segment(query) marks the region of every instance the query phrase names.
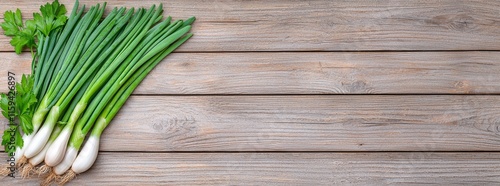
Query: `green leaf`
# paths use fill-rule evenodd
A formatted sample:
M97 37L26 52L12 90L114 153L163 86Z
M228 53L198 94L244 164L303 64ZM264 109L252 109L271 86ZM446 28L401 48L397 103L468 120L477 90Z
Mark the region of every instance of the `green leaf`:
M18 94L24 94L25 92L24 88L23 83L26 82L26 77L23 73L23 75L21 79L21 83L16 83L16 90Z
M20 9L17 9L15 15L14 19L17 26L22 27L23 27L22 16Z
M51 3L46 3L46 4L41 6L40 9L41 12L44 17L49 17L54 15L53 12L52 4L49 4ZM56 5L59 3L55 2L53 4Z
M10 43L14 48L17 54L21 54L23 47L28 47L32 50L37 47L36 39L37 35L47 36L54 30L64 26L68 19L65 15L67 11L64 5L61 4L56 0L52 3L47 3L44 5L40 6L40 13L33 13L33 20L27 20L23 25L21 11L17 8L15 12L11 11L6 11L4 14L4 22L0 24L0 25L4 31L4 34L12 37Z
M67 12L67 10L65 6L66 5L60 4L58 9L57 10L55 14L56 17L64 16Z
M10 115L9 117L8 104L9 100L7 95L5 93L1 93L3 94L0 94L0 107L2 111L2 115L6 118L9 119Z
M25 99L28 97L24 96L23 96L19 94L18 94L18 96L16 96L16 113L19 115L23 114L22 113L27 111L28 109L28 105L24 103L28 100Z
M19 130L16 130L15 135L15 146L19 147L23 147L23 143L24 145L23 140L21 134Z
M9 147L9 145L11 141L11 131L7 129L3 131L5 132L4 133L2 137L2 144L5 148L5 151L8 153L12 151Z
M16 126L10 126L8 129L4 130L4 133L2 137L2 144L5 148L5 152L6 152L9 154L15 152L16 148L14 147L22 147L23 145L23 141L20 132Z
M12 37L10 43L14 48L17 54L21 53L23 48L26 46L33 48L36 44L34 36L35 36L36 24L34 21L27 21L26 25L29 27L25 28L23 24L21 12L18 8L15 13L11 11L6 11L4 15L4 22L0 25L4 31L4 34Z
M53 29L54 29L64 26L67 20L67 17L65 16L60 16L62 17L58 17L54 22Z
M23 142L21 132L22 131L27 134L31 134L33 132L33 128L32 119L36 104L37 100L35 95L32 90L34 82L34 75L27 75L23 74L20 82L16 83L16 89L17 91L15 95L15 110L14 117L17 117L19 120L19 125L11 126L6 130L5 129L4 134L2 137L2 145L4 145L6 153L14 152L16 147L23 147ZM2 114L7 118L12 117L9 116L8 107L9 100L8 95L4 94L0 94L0 107L2 110Z
M45 31L46 29L46 25L45 20L40 13L33 13L34 20L36 25L37 29L40 31L46 36L49 34Z
M15 34L19 32L19 28L14 24L9 22L4 22L0 24L0 25L4 31L4 34L8 36L12 36L17 35Z
M62 26L66 23L67 19L65 15L67 11L64 5L62 5L56 0L51 4L47 3L44 5L40 7L40 10L41 14L37 13L34 13L34 19L36 23L38 30L46 36L48 36L52 30L54 30Z
M4 14L4 18L5 22L14 23L15 25L15 16L13 12L11 11L6 11Z
M21 82L16 84L17 93L16 98L16 110L18 116L20 120L20 125L23 132L29 134L33 132L32 118L35 108L37 101L36 96L33 91L34 77L35 76L23 74L22 79L21 77Z
M10 42L13 47L14 45L15 51L18 55L19 54L21 53L23 48L25 47L23 46L29 43L29 40L28 40L22 36L18 35L17 35L15 36L14 36Z
M34 20L27 20L25 23L26 27L23 31L25 30L31 32L29 33L34 33L36 29L36 24Z
M16 35L17 32L19 32L19 27L22 27L22 18L17 16L21 16L21 13L19 9L17 9L16 13L15 13L11 11L6 11L4 14L4 21L6 21L2 23L1 26L7 36L12 36Z
M18 93L18 94L23 95L29 93L31 91L32 91L34 83L33 77L34 76L30 75L23 74L20 83L16 83L16 89Z
M20 33L20 36L26 40L28 42L24 45L27 47L32 48L30 49L36 48L36 44L35 39L33 36L35 33L28 31L26 29L24 30Z
M31 134L33 132L32 117L30 116L30 112L29 114L24 114L19 117L20 120L20 124L23 131L24 132L28 134Z
M23 114L32 112L34 104L35 102L36 104L37 100L34 94L30 92L30 93L20 96L22 100L22 101L19 106L20 111L19 114Z

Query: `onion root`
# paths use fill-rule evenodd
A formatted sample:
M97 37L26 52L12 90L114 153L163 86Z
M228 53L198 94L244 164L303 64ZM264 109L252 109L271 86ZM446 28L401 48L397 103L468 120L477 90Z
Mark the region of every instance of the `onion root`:
M58 181L58 185L63 185L72 180L75 178L76 178L76 173L70 169L71 170L65 171L67 172L63 174Z
M58 176L52 171L42 180L42 181L40 185L43 186L47 186L51 185L51 183L55 182Z
M25 164L21 167L19 168L21 176L21 178L25 179L30 177L30 174L33 173L34 166L30 163L27 163Z
M43 176L49 173L50 171L51 173L51 167L45 164L41 166L35 170L35 173L38 174L39 178L41 176Z
M0 176L7 176L11 173L10 168L10 166L6 164L5 164L1 166L0 169Z

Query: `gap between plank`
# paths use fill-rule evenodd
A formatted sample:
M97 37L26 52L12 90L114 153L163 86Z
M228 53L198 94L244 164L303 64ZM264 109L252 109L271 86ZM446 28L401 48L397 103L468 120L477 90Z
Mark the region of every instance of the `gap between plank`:
M293 153L301 153L305 154L316 153L347 153L351 154L368 153L500 153L500 151L98 151L101 153L157 153L166 153L189 154L196 154L209 153L213 154L220 153L232 153L236 154L241 153L278 153L282 154Z
M500 96L500 93L477 93L471 94L449 93L419 93L403 94L399 93L397 94L391 93L363 94L348 93L344 94L131 94L134 96L143 96L160 97L164 96L177 97L201 97L224 96L245 96L249 97L262 96L315 96L376 96L380 95L387 96L444 96L442 95L449 96Z
M500 50L275 50L257 51L259 50L253 51L250 50L246 51L175 51L171 53L201 53L199 54L208 53L307 53L311 52L318 53L324 52L326 53L330 52L341 53L394 53L398 52L405 53L421 53L444 52L500 52ZM0 51L0 53L14 53L14 51ZM23 49L23 52L30 52L28 51L24 51Z

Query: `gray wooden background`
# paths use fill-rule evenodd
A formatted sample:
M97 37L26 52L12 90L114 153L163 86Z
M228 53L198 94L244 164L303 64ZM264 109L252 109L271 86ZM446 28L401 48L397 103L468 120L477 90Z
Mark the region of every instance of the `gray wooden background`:
M425 184L500 185L500 14L500 1L468 0L413 1L399 0L311 0L244 1L240 0L179 0L157 1L151 0L131 1L108 1L108 8L116 6L136 7L164 3L165 15L172 15L174 19L197 16L193 29L195 36L161 63L141 84L103 135L99 157L92 169L80 175L68 185L340 185L421 185ZM1 75L9 70L20 74L29 72L31 54L16 55L0 30L0 63ZM0 0L0 12L20 8L27 19L46 0ZM24 180L4 178L0 182L12 185L37 184L37 179ZM6 78L0 78L0 92L7 91ZM80 0L81 4L94 5L97 0ZM70 10L73 5L71 0L60 0ZM5 127L7 119L1 118L0 123Z

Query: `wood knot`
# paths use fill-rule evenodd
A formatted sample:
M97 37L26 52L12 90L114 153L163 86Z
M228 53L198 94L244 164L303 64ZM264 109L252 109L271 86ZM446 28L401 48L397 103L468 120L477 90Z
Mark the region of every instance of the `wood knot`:
M473 91L471 86L470 86L469 82L464 80L465 81L456 81L454 84L455 89L456 87L456 92L465 93L471 93Z
M191 63L189 62L185 62L181 63L181 66L183 67L187 67L191 66Z
M350 82L342 82L342 86L345 91L345 93L370 93L371 91L367 86L366 82L359 80L358 81Z
M194 117L190 116L188 117L173 117L159 120L154 122L152 126L152 128L156 131L160 132L169 131L190 130L192 130L195 126L196 120Z
M476 27L475 20L474 18L468 15L464 14L459 14L457 15L444 15L436 16L425 22L432 24L442 26L447 28L448 29L462 31L471 31Z
M162 131L163 129L163 128L162 124L158 123L156 123L153 125L153 129L157 131Z

